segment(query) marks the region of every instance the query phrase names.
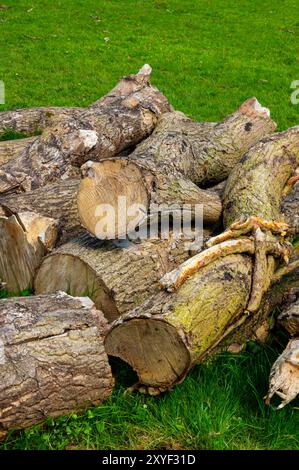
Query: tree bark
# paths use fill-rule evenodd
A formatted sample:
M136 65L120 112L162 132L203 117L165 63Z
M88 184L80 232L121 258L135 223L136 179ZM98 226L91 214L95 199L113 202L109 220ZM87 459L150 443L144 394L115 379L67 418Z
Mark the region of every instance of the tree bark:
M60 119L63 116L77 116L82 112L83 108L73 108L51 107L36 107L32 108L28 108L9 111L0 112L0 134L8 130L12 130L17 132L29 134L34 134L52 125L53 121L58 118Z
M158 295L153 296L143 304L114 322L105 340L107 354L119 357L130 364L137 373L141 383L147 386L150 393L166 389L183 380L190 368L216 349L222 341L230 335L254 315L260 306L258 300L269 286L275 269L274 256L276 256L277 241L273 235L261 243L260 236L264 228L269 232L269 226L279 229L280 225L260 219L258 228L258 218L281 218L279 210L286 183L299 163L299 127L264 139L249 150L232 172L227 183L224 211L225 225L235 223L234 230L229 230L219 237L222 242L218 245L219 257L215 259L213 249L217 249L217 245L186 262L176 270L164 276L160 283L172 292L161 291ZM241 224L238 233L236 227L244 217L254 217L246 224ZM237 240L226 240L240 232L248 237ZM266 251L267 243L273 245L271 253ZM231 244L236 244L236 254L232 254ZM264 277L263 285L259 284L261 272ZM255 236L250 238L250 230L250 226ZM249 303L256 305L249 309Z
M188 240L176 240L172 238L165 240L158 239L154 240L144 240L140 243L133 243L126 240L111 242L103 242L85 235L73 240L54 251L44 259L35 277L34 287L37 294L54 292L60 290L75 296L87 295L94 301L96 306L104 313L108 321L113 321L122 314L142 303L158 289L158 282L162 275L188 258Z
M55 220L47 217L43 217L38 214L30 212L21 212L9 217L0 217L0 281L4 283L7 291L12 294L18 294L23 290L33 288L33 278L36 270L45 254L54 247L57 236L57 224Z
M93 404L98 404L110 395L113 385L113 379L103 344L103 340L107 325L102 314L88 298L73 298L61 292L54 295L16 298L0 300L0 433L4 434L8 430L28 427L44 421L48 417L55 417L79 410Z
M149 78L151 71L150 66L145 66L135 75L131 75L122 79L112 91L92 105L78 113L68 113L56 116L49 127L46 127L42 135L37 139L17 157L1 167L0 174L0 193L11 191L28 191L54 182L62 178L72 177L78 173L80 165L91 158L96 160L108 158L116 155L127 148L135 145L153 131L159 115L172 109L167 100L156 88L149 85Z
M0 142L0 166L6 163L16 157L22 151L28 146L34 142L37 138L38 137L27 137L29 138L20 139L5 141Z
M287 195L283 202L282 207L282 211L284 215L286 220L290 227L290 232L294 235L299 234L299 182L295 184L295 185L291 192Z
M276 124L270 119L268 110L260 106L256 98L248 100L234 113L220 123L196 123L180 112L167 113L162 115L155 130L150 137L137 146L136 150L121 161L113 161L93 163L89 160L82 169L84 178L81 183L78 196L79 213L82 223L90 233L100 238L112 238L123 235L131 223L129 215L121 224L110 223L105 230L98 227L100 218L95 209L109 203L117 215L119 197L126 197L128 207L135 203L141 207L135 219L137 225L149 208L150 204L161 205L203 204L204 221L215 224L219 219L221 208L218 195L199 188L225 179L244 153L254 143L275 130Z
M35 212L44 217L56 218L58 226L58 236L57 243L62 244L79 235L84 231L80 223L77 206L77 194L80 178L74 178L61 181L55 184L23 193L0 195L0 215L8 216L26 211Z
M289 226L289 232L291 235L295 235L299 234L299 183L297 182L286 195L282 202L281 209L284 219ZM217 193L223 202L227 180L226 180L212 187L211 190Z

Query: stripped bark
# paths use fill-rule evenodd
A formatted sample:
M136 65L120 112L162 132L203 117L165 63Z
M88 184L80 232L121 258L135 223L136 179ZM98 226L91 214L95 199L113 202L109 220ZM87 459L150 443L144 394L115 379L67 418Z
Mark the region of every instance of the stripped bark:
M61 292L53 295L15 298L0 300L0 434L5 434L8 430L28 427L44 421L47 417L54 417L77 411L93 404L98 404L110 395L113 385L113 380L107 357L103 345L103 340L107 325L102 313L96 309L91 300L87 298L73 298Z
M278 256L280 252L277 246L281 215L279 210L285 186L299 162L299 127L264 139L251 148L232 172L227 183L224 211L225 224L234 224L239 233L250 235L254 227L270 233L266 241L273 245L273 253L267 257L264 269L264 284L260 286L254 285L261 276L256 276L257 267L251 254L230 254L224 257L220 256L208 265L203 265L202 256L198 265L199 270L191 275L175 292L161 292L114 323L106 338L105 343L108 354L119 357L130 364L137 373L141 383L147 385L149 393L156 393L156 389L164 390L183 380L191 366L201 361L218 347L221 342L253 317L253 312L248 311L248 302L255 300L255 308L259 306L257 300L265 290L265 285L269 286L275 267L274 256ZM232 234L229 238L234 238L235 232L231 230ZM246 217L245 224L239 221ZM194 260L190 259L190 263L193 267ZM252 240L256 244L256 236Z
M257 141L275 130L276 124L270 119L268 110L260 106L256 98L248 100L234 113L219 124L197 123L178 112L168 113L162 115L155 130L149 138L145 140L126 158L121 161L112 161L95 163L88 161L82 169L84 178L80 186L78 197L79 213L82 223L89 232L99 238L112 238L127 233L127 226L132 224L129 216L125 217L122 223L115 225L113 220L105 229L97 227L102 215L97 214L96 208L106 204L111 205L117 214L119 197L126 197L128 207L134 202L141 207L134 219L136 225L143 219L151 204L162 205L202 204L204 220L210 223L218 222L221 208L218 195L197 187L214 183L226 178L245 151Z
M16 158L2 166L0 172L0 193L11 191L28 191L54 182L62 178L72 177L78 173L80 165L89 159L104 159L116 155L123 150L136 144L152 132L161 113L172 110L165 97L155 88L149 84L151 69L147 64L135 75L131 75L122 79L112 91L92 105L78 113L68 113L56 116L49 127L46 127L42 135L37 139Z
M43 217L38 214L31 212L20 212L9 217L0 217L0 281L4 283L6 290L10 293L17 294L26 289L31 289L33 286L33 278L36 270L45 254L54 247L57 236L57 224L55 220L47 217Z

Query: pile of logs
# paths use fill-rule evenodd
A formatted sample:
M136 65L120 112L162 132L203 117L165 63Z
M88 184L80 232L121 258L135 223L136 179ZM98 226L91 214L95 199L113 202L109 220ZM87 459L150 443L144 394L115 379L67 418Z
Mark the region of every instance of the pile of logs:
M269 111L254 98L249 99L220 123L198 123L172 108L165 96L149 83L151 68L146 64L137 74L124 77L111 92L87 108L34 108L0 113L0 133L9 130L26 133L29 138L0 142L0 286L10 297L0 301L0 434L39 423L49 416L58 416L99 403L111 394L114 383L107 356L116 356L129 364L137 373L139 391L155 395L168 390L184 379L191 367L220 350L239 351L248 340L266 341L270 330L268 317L278 304L282 312L277 319L292 337L286 349L273 365L266 404L276 392L282 399L280 407L290 402L299 392L299 249L295 242L299 229L299 126L278 133ZM152 204L162 207L190 208L190 221L196 217L195 205L202 205L204 246L192 245L192 233L170 231L166 238L162 233L132 239L129 234L148 227ZM103 205L114 209L116 218L100 223L97 208ZM138 207L135 213L123 212L118 202L124 196L128 206ZM28 288L34 295L27 297L15 297Z

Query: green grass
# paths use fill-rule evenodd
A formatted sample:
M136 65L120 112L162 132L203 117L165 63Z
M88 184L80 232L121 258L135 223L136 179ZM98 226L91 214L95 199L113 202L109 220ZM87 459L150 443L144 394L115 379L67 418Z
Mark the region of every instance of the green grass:
M189 0L58 0L48 1L2 0L10 8L0 11L0 79L6 83L6 105L0 105L0 110L42 105L86 106L108 92L122 75L137 71L145 62L153 66L153 82L164 92L175 107L198 120L217 121L236 109L242 101L253 95L269 108L281 130L298 123L298 106L290 104L291 82L299 78L299 43L298 0L265 1ZM185 382L160 398L123 394L124 385L119 384L110 399L100 406L92 408L81 416L71 416L50 420L44 425L10 435L0 448L33 449L94 448L107 449L134 448L265 449L299 449L298 401L279 412L265 407L262 398L267 389L270 366L282 349L282 344L274 350L269 348L252 350L237 356L223 355L213 362L194 369ZM20 137L9 133L1 139Z
M265 105L269 106L281 129L298 123L298 107L290 103L291 82L299 78L299 54L298 43L299 25L297 0L232 1L222 0L65 0L34 0L2 0L10 9L0 11L0 49L2 53L0 63L0 80L4 80L6 87L6 105L0 109L38 105L87 105L108 91L122 75L137 71L143 63L148 62L153 66L153 82L163 90L175 107L199 120L219 120L232 111L247 97L254 95Z
M112 396L101 406L91 408L82 415L73 415L56 419L48 419L47 423L18 433L12 433L0 448L7 449L181 449L299 449L298 414L298 401L279 412L265 406L262 399L267 390L269 369L277 355L277 350L255 347L255 351L250 351L237 356L226 354L219 356L216 361L195 368L183 384L161 397L148 397L141 395L124 394L124 386L132 383L125 369L121 369L120 381Z

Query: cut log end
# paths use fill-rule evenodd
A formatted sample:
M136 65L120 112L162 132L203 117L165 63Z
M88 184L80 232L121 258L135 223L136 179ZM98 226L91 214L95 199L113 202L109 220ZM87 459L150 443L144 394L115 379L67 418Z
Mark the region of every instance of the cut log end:
M100 239L114 239L124 236L128 233L146 217L148 206L148 197L141 173L136 165L120 160L109 160L96 163L89 161L82 166L82 172L83 178L80 185L78 195L78 207L79 215L82 225L87 229L89 233Z
M109 355L118 357L130 365L137 373L141 383L148 386L167 389L178 383L185 377L186 373L190 366L191 361L189 352L176 329L172 326L164 321L156 319L139 318L129 322L125 322L115 328L108 333L105 342L106 351Z

